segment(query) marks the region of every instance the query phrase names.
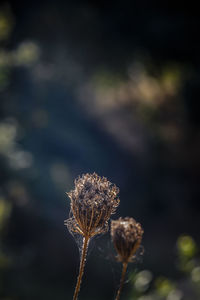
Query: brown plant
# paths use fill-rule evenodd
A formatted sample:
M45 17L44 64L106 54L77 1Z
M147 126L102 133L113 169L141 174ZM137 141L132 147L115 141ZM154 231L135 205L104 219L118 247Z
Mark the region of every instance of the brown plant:
M116 209L119 204L119 200L117 197L119 190L115 185L108 181L105 177L101 177L94 173L92 174L84 174L80 177L75 180L75 186L74 190L70 191L68 195L71 201L71 217L65 221L65 225L67 226L69 231L73 234L80 234L83 238L83 244L82 248L80 266L79 273L75 290L73 300L76 300L79 292L85 264L86 261L87 251L90 239L96 235L104 233L108 230L108 221L113 213L114 214Z
M122 266L122 271L119 289L118 289L116 297L116 300L119 300L121 292L123 286L128 263L133 261L135 257L135 254L139 247L140 246L143 234L143 230L140 224L136 222L133 218L125 217L127 218L118 218L120 219L114 221L113 219L111 222L111 238L118 255L117 256L117 260L122 263L123 267Z

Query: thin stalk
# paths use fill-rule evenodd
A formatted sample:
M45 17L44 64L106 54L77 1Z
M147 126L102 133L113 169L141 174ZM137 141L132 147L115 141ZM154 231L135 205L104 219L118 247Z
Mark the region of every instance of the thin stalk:
M118 290L117 293L115 300L119 300L120 299L120 295L123 287L126 273L128 264L129 263L123 262L123 264L121 276L120 285Z
M85 264L86 260L87 253L89 242L90 239L85 237L83 239L83 244L81 254L80 266L79 270L79 274L77 280L76 287L74 293L73 300L77 300L79 291L80 291L80 289L82 278L84 271Z

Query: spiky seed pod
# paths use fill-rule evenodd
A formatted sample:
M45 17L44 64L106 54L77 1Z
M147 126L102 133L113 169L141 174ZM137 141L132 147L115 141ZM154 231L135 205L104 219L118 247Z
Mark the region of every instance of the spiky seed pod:
M120 219L114 221L113 219L111 222L111 237L115 248L118 254L117 258L119 262L126 263L131 262L133 259L135 254L141 243L142 238L143 234L143 230L140 224L136 222L133 218L127 217L125 218L118 218Z
M98 234L106 232L108 228L108 221L110 217L115 211L119 204L119 200L117 197L119 190L116 186L110 182L104 177L99 177L96 173L90 174L86 173L79 177L75 181L75 186L74 190L70 191L68 195L71 201L71 211L72 217L65 221L65 225L66 224L70 232L79 234L85 237L90 238Z

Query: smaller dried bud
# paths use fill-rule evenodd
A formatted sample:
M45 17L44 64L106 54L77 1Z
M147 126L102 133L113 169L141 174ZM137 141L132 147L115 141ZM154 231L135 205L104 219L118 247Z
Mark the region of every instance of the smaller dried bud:
M127 263L132 261L136 252L139 247L141 243L143 232L143 230L140 224L136 222L133 218L125 217L127 218L120 218L117 220L112 220L111 223L111 237L115 248L118 254L117 258L119 262Z

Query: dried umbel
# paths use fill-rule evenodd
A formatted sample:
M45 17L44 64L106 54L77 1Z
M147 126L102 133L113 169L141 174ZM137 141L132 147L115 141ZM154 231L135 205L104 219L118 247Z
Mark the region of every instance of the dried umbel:
M117 220L111 222L111 237L115 248L118 254L117 259L121 262L131 262L133 259L135 254L141 243L143 232L143 230L140 224L136 222L133 218L125 217L127 218L120 218Z
M140 246L143 234L143 230L140 224L136 222L133 218L125 217L127 218L120 218L117 220L111 222L111 236L113 243L118 255L117 256L117 260L122 263L123 267L121 276L120 285L116 296L116 300L119 300L124 281L127 268L129 262L132 262L135 256L135 254L139 247Z
M108 228L108 221L113 213L114 214L116 209L119 204L119 200L117 197L119 190L115 185L108 181L105 177L101 177L94 173L92 174L85 174L75 180L75 186L74 190L70 191L68 195L71 201L71 217L65 221L65 225L67 226L69 231L73 234L78 234L83 237L83 241L79 273L75 290L73 299L76 300L79 292L86 259L87 251L90 239L96 235L101 234L106 232Z
M101 177L95 173L91 174L85 174L75 180L75 189L69 192L68 195L71 200L71 209L72 217L65 222L70 232L79 234L85 237L90 238L98 234L106 232L108 228L108 221L110 218L111 214L115 213L116 208L119 204L119 200L117 197L119 190L115 185L108 181L105 177Z

